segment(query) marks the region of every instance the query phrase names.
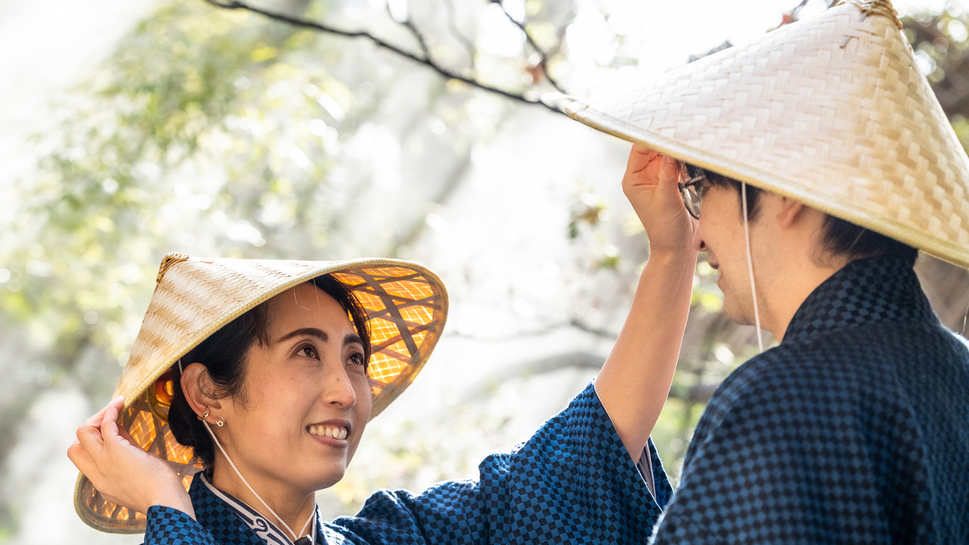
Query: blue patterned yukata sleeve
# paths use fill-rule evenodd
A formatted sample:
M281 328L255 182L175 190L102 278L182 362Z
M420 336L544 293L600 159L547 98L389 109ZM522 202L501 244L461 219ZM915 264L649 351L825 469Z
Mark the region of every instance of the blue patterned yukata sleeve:
M180 545L184 544L201 545L217 545L210 533L201 525L184 512L173 508L155 505L149 508L147 515L147 521L144 545Z
M344 517L318 525L318 544L390 545L582 543L645 543L672 491L652 443L648 445L656 492L655 500L590 384L566 409L545 423L530 439L510 452L491 455L479 465L479 479L438 483L420 494L385 490L374 493L355 517ZM190 493L198 522L177 510L153 506L149 511L145 545L214 545L224 543L259 544L257 536L234 514L229 506L198 482L193 482Z
M571 402L569 407L545 423L531 439L510 452L490 455L479 466L479 480L438 483L417 496L405 491L379 491L370 498L356 517L336 519L330 527L362 539L358 543L456 544L569 543L644 543L672 491L653 448L649 445L657 493L655 501L622 443L591 384Z

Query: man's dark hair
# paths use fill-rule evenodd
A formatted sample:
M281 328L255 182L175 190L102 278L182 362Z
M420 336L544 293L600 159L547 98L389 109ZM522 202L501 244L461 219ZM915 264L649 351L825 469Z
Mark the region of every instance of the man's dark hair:
M827 214L822 229L822 250L829 255L844 256L851 260L870 257L882 256L901 257L914 266L918 253L917 249L888 237L833 216ZM711 171L690 165L690 170L704 175L713 187L731 187L736 191L742 203L742 184L738 181ZM746 184L748 220L755 220L759 211L759 198L763 190L750 184Z
M205 366L215 391L205 393L217 399L231 397L245 401L244 383L248 352L256 342L265 347L272 343L269 337L269 319L268 302L264 302L243 314L211 335L180 359L184 366L197 362ZM214 445L207 431L188 403L180 386L181 372L177 363L173 368L173 398L168 417L169 426L176 440L182 445L191 447L206 468L211 468L214 463ZM369 362L371 353L370 334L367 324L367 314L356 297L341 283L328 274L313 279L308 282L335 299L349 315L357 333L363 341L365 361Z

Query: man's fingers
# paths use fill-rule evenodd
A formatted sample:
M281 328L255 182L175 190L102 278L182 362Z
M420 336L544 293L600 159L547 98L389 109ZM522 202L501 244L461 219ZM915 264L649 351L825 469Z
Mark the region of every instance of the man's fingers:
M651 159L653 157L659 153L657 151L637 143L633 144L631 152L634 154L645 156Z
M679 162L670 156L663 156L661 165L660 165L658 178L660 183L669 183L678 181L679 177Z
M656 151L634 143L627 164L627 171L633 173L638 173L647 167L650 162L659 155Z

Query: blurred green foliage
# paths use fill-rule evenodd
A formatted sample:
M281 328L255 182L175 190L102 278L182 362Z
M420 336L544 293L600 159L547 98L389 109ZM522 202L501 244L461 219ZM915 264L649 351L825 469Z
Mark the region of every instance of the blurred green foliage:
M413 65L390 62L366 42L333 37L276 23L242 12L215 9L198 0L173 0L163 3L121 43L96 76L59 104L60 130L35 138L41 155L36 174L19 182L15 197L22 202L13 218L4 218L0 238L0 325L26 329L46 379L18 384L0 404L0 459L10 450L15 423L38 390L65 377L80 382L92 398L105 399L132 342L153 287L159 258L170 251L249 258L338 257L334 239L345 233L353 208L372 182L365 171L349 171L344 148L365 123L387 115L381 106ZM739 328L723 319L715 272L702 259L697 267L691 324L669 401L653 436L672 475L677 475L693 429L713 389L733 369L751 355L750 328ZM455 415L461 431L446 452L426 433L414 433L416 423L375 440L388 444L389 458L379 462L383 473L347 478L332 490L341 503L357 506L376 486L399 486L430 470L440 479L465 475L471 469L475 438L500 435L504 420L473 412ZM605 200L580 184L565 232L591 275L606 275L624 284L610 304L623 305L648 254L637 221L611 214ZM921 57L964 145L969 146L969 31L969 15L953 3L946 12L906 19L907 34ZM449 129L450 154L467 160L472 144L491 137L510 108L506 101L496 106L457 81L434 81L423 89L429 100L413 107L433 112ZM509 56L478 49L474 40L437 29L430 40L434 53L467 65L482 80L524 93L536 91L543 76L527 48ZM530 0L524 3L527 31L548 54L545 67L556 78L567 81L570 69L562 22L574 14L571 3ZM368 242L371 253L392 253L402 239L390 232ZM617 53L605 64L616 67L639 62L623 46L624 36L614 36ZM322 21L337 3L311 3L304 15ZM11 531L11 505L0 501L0 541Z

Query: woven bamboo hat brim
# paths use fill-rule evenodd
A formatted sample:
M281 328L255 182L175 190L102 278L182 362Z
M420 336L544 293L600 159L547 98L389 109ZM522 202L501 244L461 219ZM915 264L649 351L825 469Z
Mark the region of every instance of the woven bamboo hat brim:
M894 9L887 0L850 0L807 20L781 27L752 43L727 49L669 72L655 80L604 96L575 100L564 108L571 117L602 131L644 145L679 159L798 201L832 215L880 233L962 267L969 268L969 159L924 76L920 72Z
M324 274L330 274L354 294L367 312L372 348L368 371L373 397L372 418L378 414L415 379L442 334L448 308L448 296L442 281L432 272L418 264L398 260L378 259L326 262L195 258L179 254L169 254L161 264L154 294L114 396L123 395L126 401L118 422L143 449L168 462L188 488L192 477L201 467L191 448L178 444L168 426L167 413L173 387L168 372L177 361L207 337L247 311L289 289ZM104 500L89 480L80 474L76 485L74 503L81 520L98 530L114 533L137 533L145 531L145 516Z

